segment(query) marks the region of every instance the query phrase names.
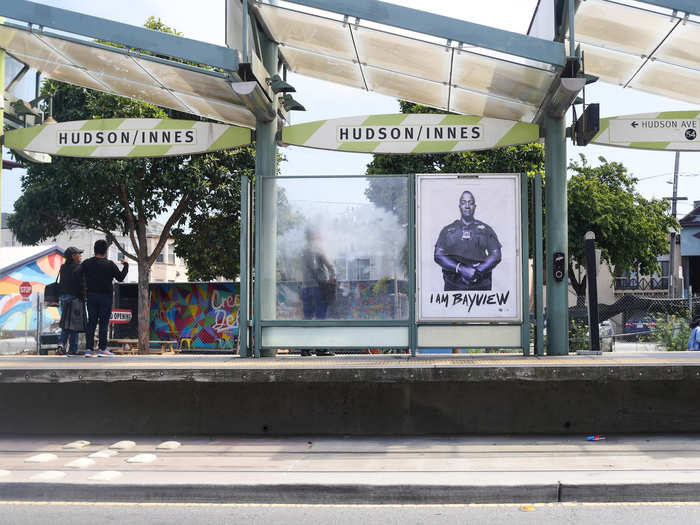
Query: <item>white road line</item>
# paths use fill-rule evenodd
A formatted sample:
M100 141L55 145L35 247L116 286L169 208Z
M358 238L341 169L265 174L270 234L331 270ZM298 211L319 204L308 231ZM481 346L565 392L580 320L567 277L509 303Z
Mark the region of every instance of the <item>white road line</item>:
M88 456L90 458L107 458L112 457L118 454L117 450L104 449L93 453Z
M93 459L85 458L78 458L64 465L65 467L72 468L83 469L91 466L96 463Z
M33 475L30 479L38 481L52 481L60 479L64 477L67 473L60 471L46 471Z
M90 480L97 481L111 481L118 478L123 474L117 471L101 471L89 477Z
M46 453L42 453L25 459L24 462L35 463L43 463L57 460L59 458L54 454Z
M67 444L63 446L63 449L80 449L90 445L90 442L85 440L78 440Z
M176 441L167 441L160 443L156 448L156 449L161 450L173 450L178 448L181 446L180 442Z
M157 456L153 454L138 454L138 455L131 457L126 460L127 463L150 463L156 460Z
M123 440L125 441L120 441L109 446L110 449L124 450L132 448L136 445L134 441Z

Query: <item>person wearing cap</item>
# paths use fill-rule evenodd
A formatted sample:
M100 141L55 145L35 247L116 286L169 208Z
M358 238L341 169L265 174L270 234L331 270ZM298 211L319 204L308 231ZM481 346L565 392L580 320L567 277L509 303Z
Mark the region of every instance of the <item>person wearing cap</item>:
M113 299L113 278L122 283L128 272L128 263L124 259L121 271L115 263L106 258L108 243L101 239L94 243L94 256L82 262L77 274L85 278L87 293L88 324L86 334L86 346L85 357L92 357L94 349L94 341L95 329L99 324L98 335L98 357L110 356L115 355L107 349L107 334Z
M71 246L66 249L64 253L65 261L59 271L59 302L62 312L69 307L72 302L77 299L81 301L81 308L84 300L84 287L81 279L77 272L78 268L80 267L83 250ZM63 326L59 340L58 353L69 356L74 356L78 354L78 331Z

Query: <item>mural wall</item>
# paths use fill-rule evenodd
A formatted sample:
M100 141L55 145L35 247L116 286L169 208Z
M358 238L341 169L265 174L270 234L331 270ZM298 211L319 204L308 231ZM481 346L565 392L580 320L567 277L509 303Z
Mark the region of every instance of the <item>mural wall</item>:
M26 316L28 316L28 330L36 330L37 317L35 293L39 292L43 293L45 285L55 281L64 258L57 251L40 257L39 258L0 276L0 330L12 332L24 331L27 323ZM57 307L44 308L42 331L47 330L60 319ZM25 281L30 282L32 286L32 300L27 302L23 301L19 293L19 285Z
M150 288L151 308L151 340L176 340L182 343L182 349L235 349L238 345L238 317L240 300L238 283L152 283Z

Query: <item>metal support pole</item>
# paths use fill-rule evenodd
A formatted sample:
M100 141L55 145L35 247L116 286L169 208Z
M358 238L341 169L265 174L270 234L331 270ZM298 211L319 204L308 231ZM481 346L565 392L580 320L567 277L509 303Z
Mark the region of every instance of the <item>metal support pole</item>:
M675 257L676 234L675 231L670 234L669 268L669 278L668 295L671 299L675 297L675 278L676 273L675 266L676 266ZM672 203L672 216L676 219L677 211L677 202L679 167L680 152L676 152L675 156L674 173Z
M263 304L262 289L264 280L266 286L276 286L274 271L276 257L274 251L276 238L273 234L270 239L266 239L264 250L262 237L263 229L262 225L264 220L266 228L274 232L276 228L270 221L275 219L275 201L268 198L263 204L263 176L273 177L276 173L277 148L276 143L277 119L270 122L264 122L259 119L256 123L256 151L255 202L255 224L254 228L255 246L254 269L255 273L254 288L254 327L255 341L254 348L256 357L260 356L262 332L261 322L265 309ZM276 73L278 66L278 45L261 34L262 56L264 65L271 74ZM271 261L272 275L263 275L263 252L266 259ZM273 100L272 104L275 114L277 110L277 101ZM273 288L271 296L274 302L275 294Z
M249 178L243 175L240 179L241 188L240 215L240 224L239 255L240 259L239 272L240 277L239 282L239 310L238 314L239 342L239 357L249 357L248 352L248 344L249 314L248 310L249 292L249 215L250 211L249 206Z
M576 52L575 31L575 0L569 0L568 3L569 30L569 56L574 57Z
M520 173L521 193L521 226L522 236L521 249L522 271L522 307L521 342L523 350L523 355L530 356L530 334L529 311L529 235L528 225L529 213L527 204L528 202L528 177L526 173Z
M590 340L590 350L596 352L600 352L599 321L597 283L597 265L595 249L595 233L590 231L585 234L586 273L588 289L588 313Z
M543 246L542 213L542 179L540 174L536 173L534 179L534 197L533 197L535 213L534 214L534 236L535 243L533 272L534 276L535 298L536 348L536 355L540 356L544 354L544 323L543 300Z
M548 344L547 349L548 355L569 355L568 332L568 279L566 278L568 265L568 221L567 216L566 141L564 116L554 117L549 115L545 119L546 201L547 219L546 223L547 309L546 315L547 319ZM556 253L562 253L564 274L561 280L554 279L554 258Z
M409 326L409 346L411 357L416 357L417 341L416 310L416 270L415 266L416 256L416 238L415 215L415 196L416 190L415 175L409 175L407 182L408 184L408 288Z

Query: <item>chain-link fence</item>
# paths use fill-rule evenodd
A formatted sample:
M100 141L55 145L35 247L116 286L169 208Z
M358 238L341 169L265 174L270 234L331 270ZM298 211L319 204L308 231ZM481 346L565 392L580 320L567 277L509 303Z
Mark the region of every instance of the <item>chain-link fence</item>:
M700 315L700 297L673 299L655 299L630 294L624 296L612 305L599 305L601 351L630 352L682 351L687 349L687 342L690 330L690 320L695 316ZM589 349L589 340L587 312L586 308L576 307L570 309L570 348L573 351Z

